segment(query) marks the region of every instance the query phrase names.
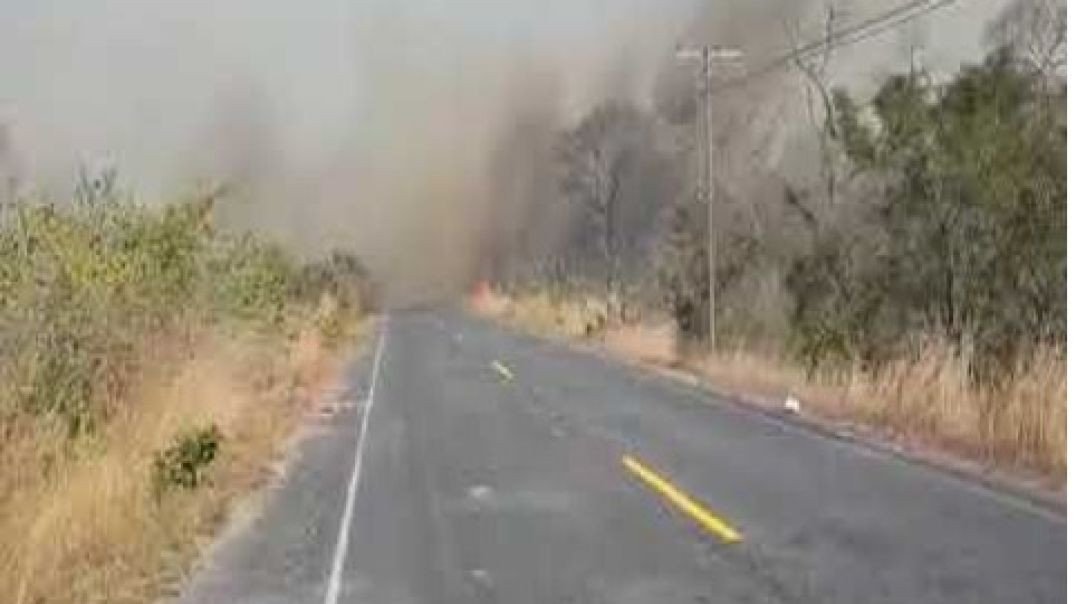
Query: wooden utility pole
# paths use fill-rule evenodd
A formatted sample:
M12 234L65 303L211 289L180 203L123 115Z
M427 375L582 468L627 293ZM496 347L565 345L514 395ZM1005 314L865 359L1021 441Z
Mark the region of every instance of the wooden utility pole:
M677 51L677 57L682 60L689 60L699 62L698 83L702 117L702 130L699 134L698 147L702 152L703 160L699 163L701 172L699 197L707 206L708 260L708 317L709 349L711 353L716 352L716 300L715 273L716 247L714 221L713 168L712 81L713 62L718 61L734 61L742 58L742 52L736 49L707 44L697 48L682 48Z

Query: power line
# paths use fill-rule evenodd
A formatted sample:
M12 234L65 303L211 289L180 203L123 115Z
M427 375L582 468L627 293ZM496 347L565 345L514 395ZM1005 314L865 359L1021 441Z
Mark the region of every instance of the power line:
M916 0L899 6L864 20L857 24L840 29L834 32L829 32L828 36L792 50L771 62L775 65L781 65L790 60L795 59L798 55L809 54L815 51L824 51L833 42L846 36L880 24L884 24L888 20L896 18L906 13L923 8L938 0Z
M858 36L844 40L838 40L829 48L833 49L851 45L876 36L880 34L952 4L955 4L956 0L941 0L935 4L891 22L885 26L872 31L865 32Z
M814 41L783 54L759 67L725 82L715 88L714 93L740 87L757 78L784 67L788 63L798 58L809 58L839 48L851 45L876 36L908 22L955 3L957 0L915 0L833 33L822 39Z
M716 254L714 220L714 203L712 186L713 170L712 99L714 93L742 85L755 78L782 67L789 62L798 58L813 56L843 46L855 43L954 2L956 0L915 0L868 19L853 26L827 33L825 38L794 49L778 57L759 68L731 80L716 88L711 85L712 59L731 59L742 54L740 50L709 44L696 48L684 48L677 51L678 58L700 62L699 77L705 110L699 135L699 143L703 153L700 169L700 192L707 205L708 250L707 254L708 286L709 343L711 352L716 349L715 308L716 300L714 267Z

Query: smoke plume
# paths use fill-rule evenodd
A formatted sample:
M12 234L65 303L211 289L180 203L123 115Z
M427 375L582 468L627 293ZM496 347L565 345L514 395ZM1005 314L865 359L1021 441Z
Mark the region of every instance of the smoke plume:
M672 60L676 44L715 41L744 49L744 70L788 49L796 34L807 40L820 34L821 1L781 0L572 0L444 3L432 0L298 3L281 0L252 0L146 3L117 0L13 1L0 6L0 169L6 190L61 199L70 192L79 167L116 166L124 184L143 197L166 200L204 182L228 182L234 192L221 211L224 222L265 231L306 252L341 246L361 254L397 299L416 299L452 295L482 273L498 250L546 246L560 227L548 155L553 136L605 98L625 99L645 107L660 104L663 92L691 86L691 69ZM730 174L745 175L786 163L803 151L797 133L803 120L794 80L777 76L718 100L718 124L729 133ZM922 48L922 59L949 68L978 53L982 23L997 11L999 0L987 0L938 12L926 25L907 25L840 57L833 77L868 87L883 68L907 59L910 46ZM893 6L877 0L835 2L848 23Z

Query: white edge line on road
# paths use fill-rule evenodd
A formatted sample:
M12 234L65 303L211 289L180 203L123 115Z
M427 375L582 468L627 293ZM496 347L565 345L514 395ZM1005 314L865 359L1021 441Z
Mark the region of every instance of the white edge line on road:
M380 365L388 330L388 316L383 323L376 350L371 373L369 390L361 417L360 426L352 472L349 483L344 507L341 517L332 568L328 581L324 604L337 604L340 588L342 571L346 556L357 488L360 480L369 415L374 404L376 388Z

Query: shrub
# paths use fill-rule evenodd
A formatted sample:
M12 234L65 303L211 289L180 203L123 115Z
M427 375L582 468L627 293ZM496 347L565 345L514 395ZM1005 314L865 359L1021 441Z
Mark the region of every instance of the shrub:
M309 262L302 267L296 284L298 296L308 301L321 304L321 295L328 294L341 306L358 311L370 310L376 306L376 298L369 272L361 260L354 254L341 250L334 250L326 258Z
M0 229L0 422L13 414L56 417L67 423L71 436L92 430L120 404L132 378L143 364L142 353L150 342L188 333L197 326L226 323L239 328L280 329L293 305L315 311L321 290L328 290L342 302L338 312L358 314L369 281L359 259L339 252L319 264L323 277L311 278L312 268L301 269L282 247L253 235L221 233L212 227L213 197L198 198L154 209L117 194L113 178L90 180L84 176L77 202L68 205L22 202L5 211Z
M267 326L279 326L282 322L297 273L295 265L280 246L257 239L253 235L247 234L233 239L225 239L219 242L209 263L210 279L214 308L221 316Z
M178 489L194 489L204 481L204 473L216 458L223 438L216 425L195 429L177 435L171 445L155 454L152 469L152 482L155 493L159 495L169 490Z

